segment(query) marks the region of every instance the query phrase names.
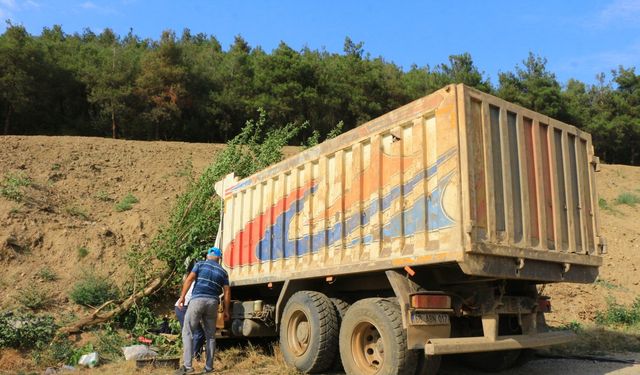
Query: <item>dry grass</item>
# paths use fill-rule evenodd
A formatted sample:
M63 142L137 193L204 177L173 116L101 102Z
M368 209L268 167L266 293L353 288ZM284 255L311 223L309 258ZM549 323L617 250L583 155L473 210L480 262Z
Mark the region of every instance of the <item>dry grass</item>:
M640 352L640 329L636 328L629 328L625 329L596 326L587 326L576 328L577 339L573 342L563 345L555 346L544 350L550 353L557 354L575 355L594 354L601 354L613 352Z
M291 368L286 365L278 346L269 344L259 345L252 345L248 343L247 344L225 347L217 351L214 366L217 374L234 375L302 375L295 369ZM158 368L156 369L151 368L137 369L134 361L126 361L122 361L106 364L93 369L82 369L81 374L112 374L135 375L146 375L150 374L157 375L173 374L175 370ZM204 362L194 362L194 367L196 370L196 374L204 370Z

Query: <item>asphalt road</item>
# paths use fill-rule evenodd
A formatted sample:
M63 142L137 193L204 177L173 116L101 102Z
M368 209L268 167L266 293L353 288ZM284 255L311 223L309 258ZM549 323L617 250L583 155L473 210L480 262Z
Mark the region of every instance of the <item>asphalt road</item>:
M621 375L640 375L640 353L611 353L602 357L613 358L627 360L635 360L637 364L632 364L576 359L553 359L539 358L531 361L522 367L498 373L505 375L602 375L606 374ZM441 375L485 375L488 373L483 372L473 371L456 363L445 361L439 373Z

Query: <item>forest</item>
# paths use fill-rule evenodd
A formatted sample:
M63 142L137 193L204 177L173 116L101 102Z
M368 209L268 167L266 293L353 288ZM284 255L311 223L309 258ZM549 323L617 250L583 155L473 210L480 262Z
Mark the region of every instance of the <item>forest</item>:
M561 83L548 68L546 59L531 53L512 69L499 73L497 82L491 82L468 53L450 56L447 62L434 66L413 66L405 69L382 57L373 57L364 50L364 44L346 37L342 54L307 47L296 51L283 42L271 52L250 45L239 35L226 50L214 36L184 30L180 36L171 30L163 32L159 40L143 39L131 32L121 37L108 28L98 34L86 28L82 33L65 33L59 25L43 29L40 35L30 35L23 26L9 23L0 38L0 122L4 134L27 135L75 135L147 140L175 140L193 142L226 142L239 133L246 122L257 117L262 108L272 124L298 124L301 128L295 143L313 136L325 136L341 122L346 130L452 83L464 83L578 127L593 134L597 154L607 163L640 165L640 77L633 67L618 66L610 72L599 74L592 85L574 79Z

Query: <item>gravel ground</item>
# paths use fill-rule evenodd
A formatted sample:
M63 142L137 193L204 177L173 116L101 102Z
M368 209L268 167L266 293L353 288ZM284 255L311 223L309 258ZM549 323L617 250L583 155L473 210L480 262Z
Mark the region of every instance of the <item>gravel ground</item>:
M606 374L625 375L636 375L640 374L640 353L612 353L605 357L629 360L635 360L637 364L631 364L607 362L600 362L589 360L561 359L536 359L519 368L505 371L498 374L521 375L602 375ZM439 374L443 375L487 375L483 372L472 371L455 363L445 362Z

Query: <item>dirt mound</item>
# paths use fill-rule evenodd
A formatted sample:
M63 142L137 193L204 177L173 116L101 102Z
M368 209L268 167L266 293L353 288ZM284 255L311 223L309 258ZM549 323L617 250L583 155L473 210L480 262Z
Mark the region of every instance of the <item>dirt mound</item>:
M142 142L80 137L37 137L0 137L0 178L6 189L14 186L20 197L0 197L0 217L3 224L0 230L0 261L4 271L0 276L0 283L5 291L0 298L0 307L7 309L16 307L20 291L34 285L47 291L53 311L77 310L72 304L67 303L70 288L83 273L92 270L109 277L119 285L127 276L124 256L132 246L145 244L152 239L160 226L166 223L168 213L177 195L185 189L190 175L194 176L205 168L222 146L214 144L194 144L174 142ZM138 200L128 211L115 207L129 194Z
M94 270L121 285L128 278L125 255L132 246L147 244L164 223L176 196L186 188L190 176L195 176L204 169L223 146L215 144L129 141L81 137L10 137L0 137L0 186L16 185L15 189L21 197L10 199L11 194L0 194L0 262L4 271L0 275L3 292L0 298L0 309L12 309L20 306L19 297L31 286L46 291L49 299L47 310L60 314L81 312L81 308L68 301L69 290L84 272ZM625 193L640 195L640 168L605 164L598 176L598 191L601 198L601 228L608 242L609 253L605 256L599 282L592 285L558 284L545 287L545 293L551 296L555 312L549 317L552 324L592 319L596 311L604 308L609 297L621 303L631 303L640 293L640 225L636 219L640 212L640 205L616 204L616 198ZM115 206L130 194L138 200L129 210L118 210ZM295 153L297 148L289 148L287 154Z
M591 321L597 312L605 309L609 301L628 305L640 296L640 227L640 202L634 204L632 196L640 197L640 168L621 165L603 165L600 172L596 174L600 211L600 225L601 231L607 242L609 252L603 256L603 265L600 269L599 278L595 284L583 285L565 283L546 286L545 293L552 297L552 306L555 311L549 317L550 322L560 324L575 321Z

